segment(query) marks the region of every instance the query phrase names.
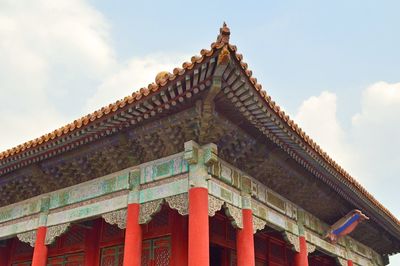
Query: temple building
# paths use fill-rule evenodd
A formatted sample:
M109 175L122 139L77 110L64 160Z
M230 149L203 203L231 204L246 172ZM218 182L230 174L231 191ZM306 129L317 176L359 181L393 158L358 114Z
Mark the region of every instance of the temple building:
M388 265L390 255L400 252L400 222L352 177L326 154L264 91L230 40L230 29L224 24L210 50L204 49L171 73L162 71L155 77L155 82L125 98L100 109L48 134L0 153L0 266L46 265L157 266L171 265L176 266L253 266L269 265L273 266Z

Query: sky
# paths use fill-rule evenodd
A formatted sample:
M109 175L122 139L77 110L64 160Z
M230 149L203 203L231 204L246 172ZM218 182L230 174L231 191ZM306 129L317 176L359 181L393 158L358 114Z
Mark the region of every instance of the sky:
M196 1L151 1L67 0L46 0L26 1L0 0L0 150L5 150L48 132L127 95L152 82L159 71L171 71L214 42L222 22L226 21L231 30L231 42L238 46L238 51L244 55L244 60L267 92L324 150L362 184L397 217L400 217L399 193L400 149L400 26L400 1ZM392 265L400 265L400 256L392 257Z

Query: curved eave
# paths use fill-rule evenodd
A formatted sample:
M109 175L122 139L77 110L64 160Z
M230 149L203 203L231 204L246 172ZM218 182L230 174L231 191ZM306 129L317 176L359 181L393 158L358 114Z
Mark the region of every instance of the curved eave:
M247 69L247 64L242 61L242 55L236 53L236 47L231 46L231 53L233 54L237 64L242 70L240 74L242 82L245 78L248 91L241 94L240 98L246 98L246 101L238 105L239 98L234 91L233 87L240 87L235 82L240 79L235 79L224 91L228 98L238 97L234 99L236 106L252 125L262 132L265 136L276 144L285 151L295 160L314 175L322 180L336 191L342 197L364 211L375 221L381 225L400 241L400 221L386 208L367 191L364 187L342 168L307 135L266 93L252 76L252 72ZM249 93L252 95L245 97L245 93Z
M214 58L214 64L217 56L223 46L228 48L231 57L241 69L240 75L246 79L246 83L253 97L248 105L244 104L239 109L249 121L271 140L279 146L298 162L334 189L347 200L358 206L387 229L393 235L400 241L400 221L392 214L350 175L333 160L276 104L252 75L252 71L248 69L248 65L242 60L243 56L237 53L236 46L229 44L229 29L224 25L220 30L220 34L217 41L211 45L211 50L202 49L199 56L193 56L190 62L183 63L182 68L176 68L164 78L124 98L76 120L52 132L0 153L0 176L17 169L75 148L81 145L142 121L152 115L153 111L142 104L167 89L168 85L184 80L186 75L195 69L200 67L205 61ZM248 106L256 104L256 108L249 109ZM225 88L224 92L229 94L229 88ZM142 110L135 108L141 105Z

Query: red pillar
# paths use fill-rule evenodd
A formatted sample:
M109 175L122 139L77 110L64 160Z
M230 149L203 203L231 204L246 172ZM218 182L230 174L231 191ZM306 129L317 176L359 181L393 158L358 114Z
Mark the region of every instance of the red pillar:
M46 266L47 262L47 255L48 249L46 245L45 246L45 241L47 229L48 228L44 226L40 226L37 230L35 245L34 249L32 262L32 266Z
M128 204L127 215L127 224L125 234L124 258L123 265L126 266L141 266L142 237L142 231L141 227L139 223L139 217L140 203L132 203Z
M98 258L99 260L99 247L100 237L101 221L102 220L98 219L93 221L93 225L92 228L88 228L86 231L85 240L85 260L84 265L86 266L90 266L99 265Z
M243 225L243 229L238 229L237 232L236 247L237 245L237 266L254 266L255 264L254 243L252 214L252 210L248 209L242 209Z
M353 264L352 260L348 260L347 263L348 261L348 266L353 266Z
M209 231L208 208L208 191L206 188L198 187L194 187L189 190L189 228L188 265L191 266L209 266Z
M307 245L306 240L304 236L300 236L299 238L300 244L300 252L296 253L294 258L295 264L295 266L307 266L309 265L308 262Z
M177 211L172 211L173 215L172 236L172 247L171 266L186 266L188 263L188 221L187 216L181 216Z

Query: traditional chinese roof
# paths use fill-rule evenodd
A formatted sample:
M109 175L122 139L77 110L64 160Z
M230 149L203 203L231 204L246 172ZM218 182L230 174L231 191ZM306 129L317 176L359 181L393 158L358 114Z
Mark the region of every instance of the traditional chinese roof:
M229 43L230 30L224 22L217 39L212 45L210 50L202 49L199 55L193 56L190 62L183 63L181 68L175 68L172 73L166 72L159 73L154 82L124 98L76 120L62 127L42 136L24 143L0 153L0 176L38 160L35 154L46 151L46 155L40 156L51 156L56 154L51 148L62 144L64 137L77 138L78 134L89 134L87 129L96 124L99 120L107 118L110 122L109 126L112 131L112 121L110 119L120 112L125 112L126 108L153 96L163 90L167 90L168 85L177 80L184 80L185 74L206 60L219 55L219 60L225 60L227 55L235 59L240 66L254 92L262 98L268 111L272 113L274 124L267 124L259 129L279 146L301 162L305 168L312 166L320 168L321 166L337 178L336 183L331 180L325 180L329 184L334 185L339 184L347 187L362 200L366 200L392 227L392 231L396 231L400 238L400 221L365 189L361 184L340 166L287 115L272 99L252 75L252 71L248 69L248 64L243 61L243 56L237 52L237 47ZM141 117L147 118L152 116L158 111L150 108L145 110L140 110ZM129 126L139 122L142 118L122 121L117 127ZM67 151L80 144L78 139L76 143L64 145L60 151ZM250 121L255 120L255 116L249 115ZM93 138L97 138L96 133L91 132ZM341 196L348 198L349 194Z

